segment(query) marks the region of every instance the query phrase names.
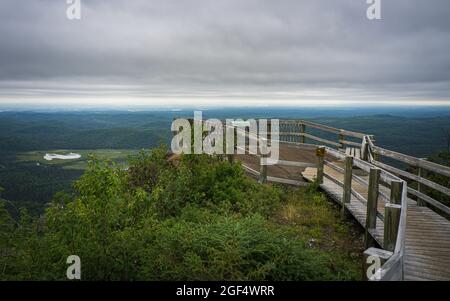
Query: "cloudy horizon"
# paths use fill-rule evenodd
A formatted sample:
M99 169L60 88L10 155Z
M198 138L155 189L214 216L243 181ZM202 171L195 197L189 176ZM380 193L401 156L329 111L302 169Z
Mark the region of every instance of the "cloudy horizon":
M71 21L66 18L67 0L1 0L0 5L0 105L97 105L110 106L131 105L154 106L179 106L190 104L220 106L278 105L291 106L301 105L386 104L450 105L450 2L446 0L421 1L417 0L382 0L381 20L370 20L366 18L367 0L239 0L214 1L210 0L134 0L81 0L81 19Z

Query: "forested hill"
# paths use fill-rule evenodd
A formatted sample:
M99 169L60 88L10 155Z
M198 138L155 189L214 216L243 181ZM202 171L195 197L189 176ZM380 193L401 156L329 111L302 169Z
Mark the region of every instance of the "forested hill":
M0 151L20 151L66 149L99 149L110 148L119 149L148 148L156 145L160 142L166 142L169 136L171 119L168 114L148 113L143 114L135 113L64 113L2 112L0 116Z
M4 188L3 196L18 205L25 206L35 212L42 212L45 203L49 202L55 193L61 191L70 191L73 181L80 177L87 165L88 153L94 153L101 159L110 159L116 162L126 164L128 155L136 153L139 149L156 147L162 143L168 145L171 137L170 126L174 117L193 117L193 109L181 111L148 111L136 112L120 111L98 112L89 111L81 112L22 112L6 111L0 112L0 187ZM204 118L269 118L292 119L308 119L339 128L374 134L378 145L418 157L430 157L447 148L450 130L450 109L417 110L373 109L369 110L321 109L255 109L239 109L207 110L203 112ZM42 159L47 152L67 153L76 152L82 155L82 159L70 162L62 161L54 161L48 162ZM377 114L369 115L369 111Z
M170 125L173 117L190 117L194 114L192 109L187 111L135 112L60 112L48 113L26 112L0 112L0 151L18 151L64 149L136 149L152 147L162 142L167 143L170 138ZM420 157L426 157L447 148L447 140L450 129L450 109L444 109L440 112L434 111L418 116L416 111L399 112L370 115L368 110L328 110L242 109L238 110L226 109L222 110L208 110L204 112L204 118L269 118L292 119L307 119L340 128L374 134L379 145ZM378 109L374 112L383 112Z

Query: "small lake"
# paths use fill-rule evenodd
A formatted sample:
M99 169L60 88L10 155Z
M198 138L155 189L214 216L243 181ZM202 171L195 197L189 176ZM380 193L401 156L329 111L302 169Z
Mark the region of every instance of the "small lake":
M45 160L50 161L55 159L62 160L70 160L77 159L81 158L81 155L74 153L70 153L66 155L54 154L49 154L47 153L44 157Z

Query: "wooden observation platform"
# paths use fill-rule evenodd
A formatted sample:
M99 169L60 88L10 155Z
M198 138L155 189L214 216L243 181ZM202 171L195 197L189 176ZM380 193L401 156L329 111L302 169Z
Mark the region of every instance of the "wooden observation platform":
M318 181L322 190L331 198L341 206L342 214L351 216L359 222L365 230L365 271L372 262L366 263L368 258L374 256L380 259L381 267L375 275L368 275L368 280L450 280L450 208L426 194L431 190L439 191L443 196L450 196L450 188L431 181L423 176L425 172L436 173L450 177L450 168L421 159L378 147L372 135L343 130L302 120L284 120L279 122L280 132L279 141L280 149L280 159L272 165L266 165L266 156L245 154L235 156L249 173L258 178L261 183L272 182L297 186L305 186L314 181ZM414 167L418 172L414 174L397 167L404 165ZM252 139L247 131L236 130L236 135L245 135L247 139ZM319 132L324 132L327 138L319 137ZM417 190L411 187L413 182L417 183ZM389 164L382 161L382 158L389 158ZM312 129L313 135L305 130ZM338 139L333 140L330 135Z

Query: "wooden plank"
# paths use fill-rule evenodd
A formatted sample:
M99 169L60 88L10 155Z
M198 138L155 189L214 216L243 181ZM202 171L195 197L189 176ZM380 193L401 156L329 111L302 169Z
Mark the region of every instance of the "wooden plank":
M370 173L370 169L374 167L378 167L374 164L371 164L362 160L359 158L354 158L354 166L355 166L368 173ZM380 177L381 180L386 183L390 185L391 182L401 180L400 178L389 173L384 170L381 170ZM337 153L333 153L327 149L328 152L333 154L334 155Z
M301 134L305 134L306 132L306 128L305 124L300 124L300 132ZM303 135L300 136L300 141L301 143L305 143L305 136Z
M345 160L346 154L343 153L334 149L328 147L324 147L326 148L326 152L331 156L338 160Z
M450 265L450 258L437 258L432 256L421 254L405 254L405 258L407 261L410 257L412 261L413 260L416 260L426 262L430 262L433 264L437 263L438 264L445 264L445 266L446 266Z
M425 272L412 269L407 267L405 272L409 275L412 276L414 276L420 278L423 282L423 280L442 281L447 281L450 279L449 278L445 276L441 276L430 273Z
M398 253L394 253L389 259L382 267L381 276L383 281L396 281L403 280L403 271L402 258L402 254Z
M317 145L315 144L299 143L295 142L289 142L277 140L273 140L273 142L276 142L283 146L294 148L301 150L308 151L315 151L317 147Z
M327 167L328 166L334 170L340 173L344 174L345 172L344 168L342 168L331 162L327 160L325 160L324 163Z
M282 136L288 136L286 137L293 136L303 136L304 133L300 133L292 132L288 131L288 132L283 131L281 132L280 130L279 135Z
M276 165L287 166L304 168L311 167L317 167L317 164L313 163L305 162L300 162L281 160L274 160L268 159L267 162L268 165Z
M344 183L327 174L328 173L324 173L324 177L325 177L340 187L344 187Z
M448 281L449 280L447 272L439 267L440 266L430 265L427 263L423 263L411 261L406 261L407 271L408 272L412 271L418 273L422 274L422 278L425 275L428 275L424 277L428 277L432 278L437 277L440 279L444 279Z
M413 189L409 187L408 188L408 193L409 193L418 197L422 199L422 200L435 207L447 214L450 214L450 208L446 206L438 201L428 196Z
M317 181L321 184L323 183L324 171L324 165L325 149L326 151L325 147L318 147L316 151L316 154L318 158L317 177Z
M377 210L378 194L379 189L380 169L376 168L372 168L370 171L368 193L368 197L367 208L365 229L366 229L364 244L366 249L373 245L373 241L370 239L368 231L370 229L375 229L376 227Z
M384 156L398 160L408 164L412 166L419 167L450 177L450 168L439 164L435 163L422 159L417 158L390 150L384 149L380 147L376 146L372 146L373 151L378 154Z
M361 143L351 141L345 140L339 140L340 144L353 146L360 147L361 147Z
M258 177L260 176L260 172L259 172L244 164L242 164L242 165L246 171L253 175Z
M408 265L412 263L416 263L418 265L422 265L425 267L430 267L428 268L447 272L447 277L448 275L448 270L450 270L450 262L431 260L435 257L429 256L428 257L424 259L423 257L415 256L405 256L405 262Z
M315 128L324 131L333 133L338 134L340 133L340 129L335 128L328 126L312 122L303 120L301 120L300 123L308 127Z
M396 204L401 206L402 198L403 185L403 181L393 181L391 184L391 192L390 201L392 204Z
M399 175L410 179L434 189L443 193L449 196L450 196L450 189L448 188L433 182L429 180L399 169L377 161L374 161L373 164L379 167L387 170L397 175Z
M402 208L400 217L399 228L397 236L397 241L396 245L395 252L396 253L400 254L402 260L403 257L405 245L406 232L407 220L408 202L407 195L406 182L403 181L402 189L401 194L402 195L401 200L401 204Z
M344 186L343 193L343 203L350 203L352 187L352 178L353 162L353 158L349 156L345 158L345 170L343 188ZM345 209L344 205L342 208Z
M341 149L344 147L344 143L343 145L341 141L344 141L345 139L344 135L340 133L338 136L338 140L339 146L338 148Z
M424 190L421 183L419 181L417 184L417 191L421 193L424 193ZM419 167L418 170L418 177L423 178L424 178L424 169L423 169ZM426 206L426 201L425 203L422 199L418 198L417 201L417 205L420 206Z
M367 199L363 197L360 193L353 189L352 188L351 193L356 199L358 199L365 207L367 204Z
M310 185L308 183L294 180L281 178L269 176L267 176L267 182L271 182L289 185L305 187ZM260 177L261 173L255 170L244 164L242 164L242 165L246 171L258 178Z
M347 130L339 129L332 127L312 122L311 121L301 120L300 123L310 127L329 132L337 134L341 134L345 136L353 137L362 139L365 135L365 134Z
M310 185L307 183L295 180L288 179L269 176L267 178L268 183L269 182L271 182L283 184L296 186L300 186L305 187Z
M397 239L400 217L401 209L402 209L401 205L395 204L387 204L385 207L385 212L384 216L385 218L384 223L385 221L384 228L384 249L390 251L394 251L395 249Z
M340 145L339 143L326 139L315 136L310 134L304 133L299 133L299 135L301 135L307 138L323 143L335 146L335 147L339 147Z

